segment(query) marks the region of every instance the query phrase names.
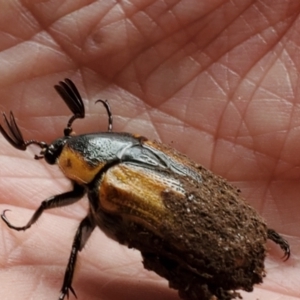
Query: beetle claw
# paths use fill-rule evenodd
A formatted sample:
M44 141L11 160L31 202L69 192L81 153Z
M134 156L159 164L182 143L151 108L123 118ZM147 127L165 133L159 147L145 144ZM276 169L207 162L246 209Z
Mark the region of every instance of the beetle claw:
M7 209L3 211L1 215L1 218L5 223L8 227L14 230L19 231L24 230L24 231L30 227L31 225L31 223L28 227L28 225L19 227L12 225L8 219L7 220L6 213L8 211L12 211L8 209Z
M1 217L1 218L6 224L9 228L12 228L12 226L10 222L8 220L6 216L6 212L8 211L12 211L10 209L6 209L2 212Z
M267 233L268 237L268 239L272 240L274 242L280 246L280 247L284 252L284 254L282 258L285 261L289 259L291 253L290 251L290 247L287 241L280 235L274 230L272 229L268 229Z
M289 258L291 254L289 244L288 245L287 241L284 240L284 243L281 245L280 246L283 251L284 251L284 253L283 258L282 256L283 261L287 261Z
M65 297L66 295L69 300L69 291L71 291L71 292L75 297L77 300L77 295L75 291L72 286L66 287L68 286L62 288L61 295L60 294L59 300L63 300Z
M71 285L69 288L69 289L75 297L76 299L77 297L77 296L75 292L75 291Z

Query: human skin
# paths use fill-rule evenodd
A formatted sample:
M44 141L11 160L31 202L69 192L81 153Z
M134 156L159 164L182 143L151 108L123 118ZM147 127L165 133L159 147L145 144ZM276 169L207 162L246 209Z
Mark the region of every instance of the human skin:
M13 111L25 139L35 139L50 142L61 135L71 113L52 87L67 76L75 82L83 96L86 108L86 119L74 121L74 129L79 133L106 130L107 118L102 106L93 102L98 99L108 99L114 115L114 130L137 133L170 145L240 188L243 196L264 218L269 226L284 235L291 245L292 254L288 262L282 262L282 251L270 241L266 267L267 276L263 285L256 286L253 293L242 293L245 299L299 299L300 209L300 137L299 81L300 57L299 53L300 2L295 0L244 1L153 1L149 0L123 1L29 1L17 2L0 0L0 109L6 112ZM76 227L87 212L87 201L83 200L71 206L45 212L37 223L24 233L11 230L1 221L0 260L0 299L57 299ZM97 228L79 256L79 263L73 285L79 299L97 300L141 299L178 300L177 292L169 289L165 280L143 269L138 251L129 250L110 240ZM70 189L70 184L56 167L33 159L34 154L38 154L38 148L33 146L24 153L15 149L0 137L0 211L11 209L6 215L14 225L24 225L43 199Z

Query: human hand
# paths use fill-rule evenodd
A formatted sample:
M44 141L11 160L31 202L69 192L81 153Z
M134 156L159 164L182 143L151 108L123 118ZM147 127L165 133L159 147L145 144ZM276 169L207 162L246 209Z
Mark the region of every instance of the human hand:
M238 186L246 200L262 214L270 227L284 234L292 246L292 256L288 262L281 262L278 248L269 242L270 253L266 261L267 276L264 284L256 287L254 293L243 293L244 299L299 299L299 243L299 149L298 144L300 112L298 108L298 20L299 4L295 1L266 1L250 3L243 1L234 6L232 2L181 1L171 4L139 0L131 2L88 1L74 2L23 2L16 7L6 1L0 2L0 57L1 61L0 98L1 111L13 111L25 138L50 141L60 136L71 113L52 87L66 76L74 80L85 100L87 114L84 121L77 120L73 126L78 133L93 132L106 129L107 119L104 109L93 104L98 98L109 99L114 116L114 130L138 133L170 145ZM0 263L1 299L57 299L75 230L79 222L86 214L87 204L84 200L69 207L46 212L37 223L24 233L10 230L1 221ZM79 299L178 299L176 292L167 288L167 283L154 274L143 269L138 251L128 250L107 238L96 229L81 255L73 286ZM26 223L41 201L50 196L70 189L69 184L55 166L32 160L38 150L33 146L24 153L13 148L1 137L0 157L1 163L0 177L1 203L0 210L12 209L7 215L12 224L21 225Z

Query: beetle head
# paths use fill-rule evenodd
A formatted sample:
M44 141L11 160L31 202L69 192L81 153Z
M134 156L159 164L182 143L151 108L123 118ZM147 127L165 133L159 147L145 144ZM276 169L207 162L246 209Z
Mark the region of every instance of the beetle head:
M35 159L44 159L50 164L54 164L61 151L61 149L64 143L63 143L73 132L72 128L72 124L76 118L84 118L85 114L85 110L83 102L81 97L76 87L73 82L69 79L65 79L65 81L60 81L58 85L54 85L55 89L62 98L69 108L73 113L73 116L69 120L65 129L64 130L64 138L60 139L49 145L47 143L34 140L25 141L19 128L15 120L13 113L10 112L9 120L3 112L3 116L7 130L4 129L2 125L0 125L0 131L4 137L13 147L23 151L25 151L29 145L33 144L39 146L41 150L39 155L35 155Z
M26 150L28 146L33 144L38 146L42 149L39 154L34 156L35 159L45 159L47 163L51 164L55 164L56 160L59 156L61 152L62 148L66 141L69 137L68 136L58 139L54 142L48 145L46 142L34 140L25 141L19 128L16 122L12 112L10 112L9 120L3 112L3 115L7 129L7 132L0 124L0 131L6 140L15 148L24 151Z
M85 110L82 98L75 85L71 80L66 78L64 81L60 81L59 84L54 86L55 89L72 112L73 114L71 118L70 118L64 131L64 137L57 140L50 144L34 140L25 141L19 128L15 120L13 113L11 111L8 119L4 112L3 115L7 130L4 129L2 125L0 125L0 131L4 137L13 147L23 151L25 151L29 145L33 144L39 146L41 149L39 155L35 155L34 159L45 159L47 163L54 164L61 153L62 148L66 141L73 133L72 124L76 119L85 117ZM97 100L96 103L101 102L104 106L108 115L108 131L112 132L112 125L113 121L111 111L107 101Z

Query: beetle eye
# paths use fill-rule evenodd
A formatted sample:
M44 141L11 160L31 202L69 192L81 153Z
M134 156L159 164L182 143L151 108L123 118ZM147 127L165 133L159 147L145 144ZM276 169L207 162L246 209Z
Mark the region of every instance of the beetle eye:
M41 155L45 160L48 164L55 164L58 157L59 157L66 142L67 138L62 138L53 142L52 144L48 145L41 151Z
M48 164L52 165L56 163L56 159L58 156L56 154L55 149L53 149L52 145L44 152L43 156L45 160Z

